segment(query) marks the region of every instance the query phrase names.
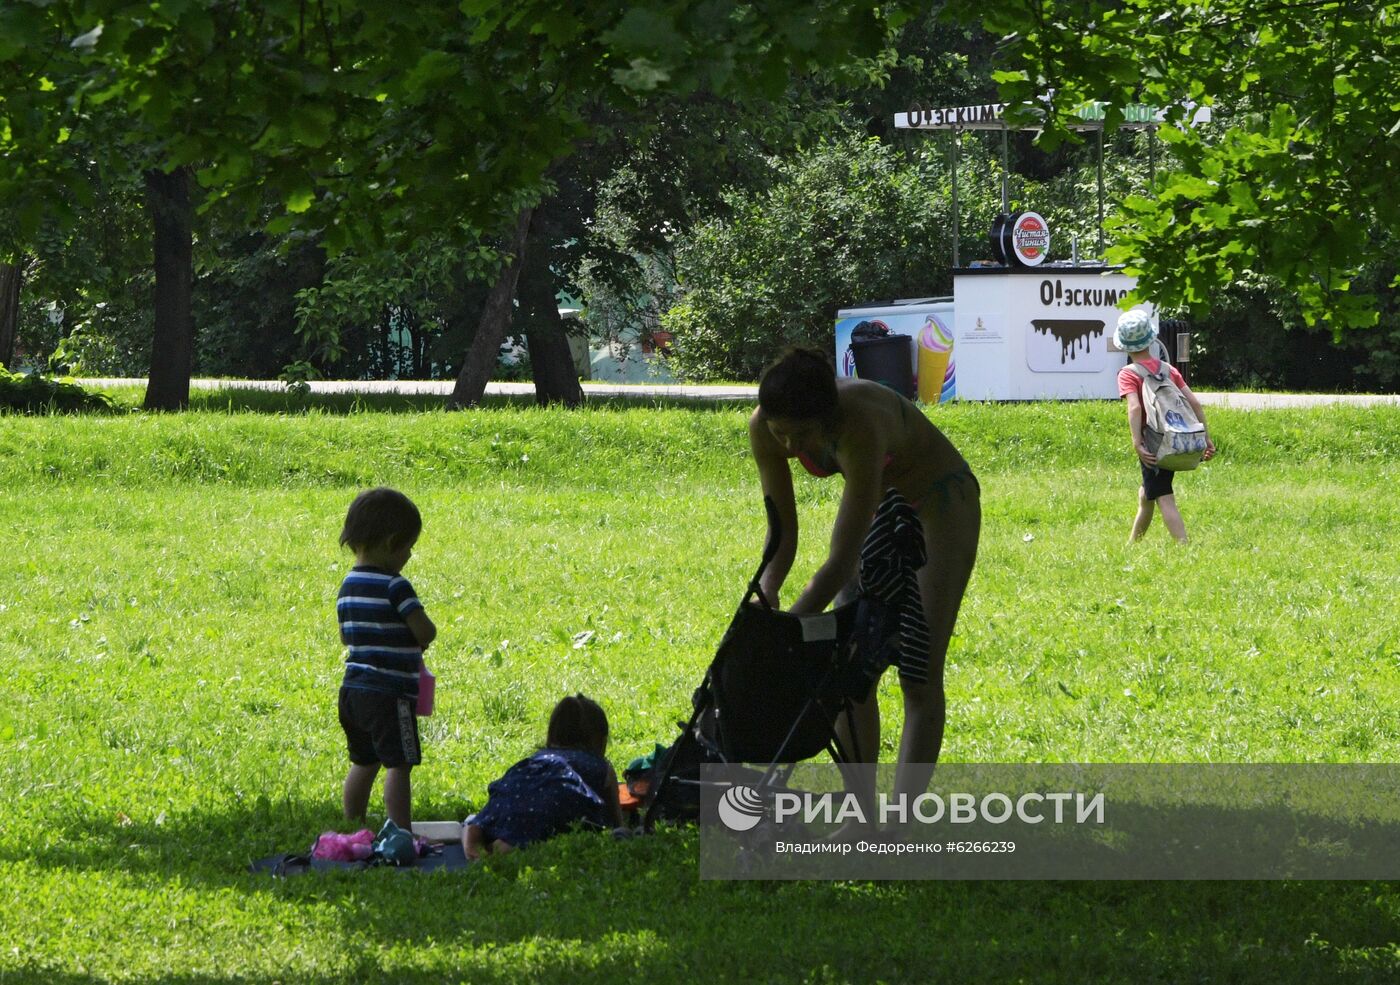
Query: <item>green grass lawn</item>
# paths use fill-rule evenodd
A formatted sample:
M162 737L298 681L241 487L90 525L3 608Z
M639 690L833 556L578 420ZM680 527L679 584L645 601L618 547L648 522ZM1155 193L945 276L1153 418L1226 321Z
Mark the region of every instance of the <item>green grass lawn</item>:
M303 848L338 818L345 754L334 711L341 659L332 605L349 557L335 546L345 507L359 487L392 483L419 502L426 526L408 573L441 631L429 661L439 678L438 713L424 723L424 765L414 774L416 818L458 818L483 803L487 783L542 739L545 717L559 695L582 689L609 710L616 763L670 740L758 557L764 525L740 407L649 407L625 400L570 413L509 405L450 415L412 398L303 401L222 393L200 398L191 414L0 419L0 489L7 556L0 564L0 653L8 666L0 709L0 982L83 982L638 981L1391 982L1400 970L1400 891L1383 883L1076 883L744 884L699 882L692 830L623 843L579 834L463 872L421 876L385 871L278 881L245 873L250 858ZM982 549L950 655L948 761L1400 761L1400 535L1392 518L1400 457L1400 408L1209 413L1221 456L1177 485L1194 544L1178 550L1158 522L1143 545L1124 546L1137 482L1120 407L1110 404L958 405L930 412L971 461L985 489ZM795 580L819 564L841 486L798 479L803 531ZM900 692L887 674L884 757L893 759Z

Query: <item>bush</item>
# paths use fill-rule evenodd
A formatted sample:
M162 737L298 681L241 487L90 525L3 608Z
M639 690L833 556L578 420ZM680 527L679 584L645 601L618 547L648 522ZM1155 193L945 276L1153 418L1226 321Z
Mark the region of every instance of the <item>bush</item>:
M32 414L63 412L102 412L114 410L115 404L106 394L88 390L69 380L33 374L13 373L0 366L0 413L9 412Z
M874 299L932 296L951 293L952 213L944 190L949 178L942 157L931 149L911 160L875 139L852 137L820 145L776 166L779 180L766 191L729 194L730 217L701 225L678 249L677 273L684 295L662 318L662 325L675 336L674 366L687 379L756 379L765 364L786 346L799 343L831 350L837 309ZM961 184L964 233L980 238L985 227L975 216L985 212L988 224L995 209L986 179Z

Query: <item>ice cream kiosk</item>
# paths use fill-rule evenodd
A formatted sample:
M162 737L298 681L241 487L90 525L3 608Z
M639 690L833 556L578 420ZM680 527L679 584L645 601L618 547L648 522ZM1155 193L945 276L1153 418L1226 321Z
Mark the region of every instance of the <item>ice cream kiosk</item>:
M930 110L915 108L894 117L897 129L952 130L953 298L897 301L842 310L837 315L837 373L850 376L854 368L848 352L862 323L880 322L892 333L910 336L919 399L931 403L957 398L977 400L1117 399L1116 376L1128 360L1111 342L1122 299L1136 286L1136 279L1100 262L1080 262L1077 240L1066 251L1043 216L1031 210L1011 211L1008 190L1006 103ZM1003 158L1002 212L992 224L986 255L963 266L959 253L957 190L957 153L963 129L1001 131ZM1103 105L1095 103L1079 108L1080 129L1099 132L1099 254L1103 249ZM1121 126L1153 130L1166 122L1167 113L1149 106L1128 106ZM1187 107L1187 125L1209 119L1209 109Z
M1006 226L1006 253L989 264L954 269L954 342L960 395L971 400L1117 399L1116 376L1128 360L1112 343L1113 330L1121 311L1117 303L1134 288L1136 280L1111 267L1046 262L1052 236L1046 221L1033 211L999 216L997 224Z

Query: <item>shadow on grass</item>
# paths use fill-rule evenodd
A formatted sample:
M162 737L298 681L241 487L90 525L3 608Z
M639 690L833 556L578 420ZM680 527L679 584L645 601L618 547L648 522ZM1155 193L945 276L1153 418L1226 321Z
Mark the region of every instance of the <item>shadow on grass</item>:
M355 949L354 971L306 977L288 968L288 979L322 985L345 981L438 982L448 964L463 981L483 982L532 980L609 981L643 972L650 981L914 981L963 978L981 981L1390 982L1400 968L1400 888L1383 882L709 882L697 876L697 831L678 828L627 841L580 833L463 870L421 874L382 869L278 879L245 871L252 858L304 849L321 829L343 826L324 804L263 802L249 807L176 816L157 826L90 817L48 827L49 843L20 857L7 847L5 860L56 868L118 874L136 880L262 896L277 906L331 908L339 930L326 946ZM231 985L247 976L173 975L163 981ZM43 970L42 981L80 985L103 979ZM434 958L402 966L404 945ZM420 816L452 816L442 805L425 805Z

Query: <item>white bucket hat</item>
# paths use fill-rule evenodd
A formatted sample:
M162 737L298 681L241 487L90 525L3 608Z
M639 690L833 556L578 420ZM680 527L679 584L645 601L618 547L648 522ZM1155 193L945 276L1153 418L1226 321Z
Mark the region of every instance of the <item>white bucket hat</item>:
M1152 323L1150 315L1142 309L1134 309L1120 315L1113 336L1114 345L1126 352L1133 352L1147 349L1157 336L1157 330Z

